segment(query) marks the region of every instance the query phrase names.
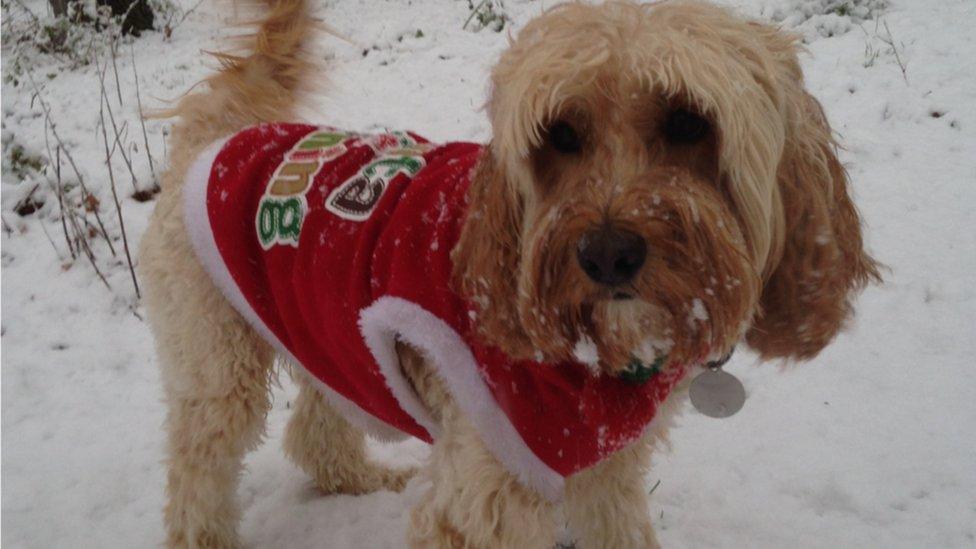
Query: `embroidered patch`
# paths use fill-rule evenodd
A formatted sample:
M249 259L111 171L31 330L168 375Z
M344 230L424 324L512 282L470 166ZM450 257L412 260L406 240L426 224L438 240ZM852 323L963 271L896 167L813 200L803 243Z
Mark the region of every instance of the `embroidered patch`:
M348 150L345 141L356 134L324 129L309 133L286 153L282 162L276 169L270 180L258 207L256 222L257 235L263 249L267 250L276 245L298 245L302 223L308 210L305 196L313 180L325 163L342 155Z
M401 173L411 178L426 164L423 154L432 148L430 144L416 142L409 134L401 132L371 136L366 143L376 151L377 156L355 174L332 191L326 200L326 208L337 216L354 221L362 221L368 219L391 181Z

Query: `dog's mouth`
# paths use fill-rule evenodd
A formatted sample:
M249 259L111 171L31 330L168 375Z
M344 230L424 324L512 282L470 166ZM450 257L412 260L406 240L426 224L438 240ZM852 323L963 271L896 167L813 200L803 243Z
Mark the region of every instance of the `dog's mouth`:
M591 362L598 362L601 370L613 376L628 368L646 373L643 369L633 366L637 364L653 365L661 357L667 355L671 346L669 324L669 317L658 307L646 301L636 288L624 286L613 288L602 288L590 295L577 312L581 321L580 336L592 342L595 350Z
M637 298L637 292L631 288L603 288L598 291L587 300L591 304L598 304L602 302L624 302L633 300Z

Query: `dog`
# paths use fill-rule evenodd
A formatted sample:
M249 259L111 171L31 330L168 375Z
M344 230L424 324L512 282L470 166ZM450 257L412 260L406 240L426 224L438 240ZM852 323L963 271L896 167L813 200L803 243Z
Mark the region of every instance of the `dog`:
M642 479L655 441L665 436L689 369L744 342L764 360L814 358L852 317L852 299L867 283L880 280L878 265L863 248L861 225L823 108L804 88L796 36L704 2L677 0L644 5L619 0L600 5L568 3L547 10L524 27L491 71L490 143L467 151L471 170L455 171L464 205L450 249L440 264L461 304L470 348L502 353L510 376L545 367L557 377L570 370L580 384L616 383L638 364L655 363L652 385L662 392L633 411L640 428L604 453L585 457L558 477L556 495L512 468L440 364L437 346L425 349L423 323L387 315L388 376L402 376L403 408L412 408L397 429L418 436L437 433L422 473L432 484L410 514L409 544L413 547L553 547L562 512L579 547L657 547ZM293 118L303 87L316 71L303 48L317 27L305 0L265 0L263 16L242 55L217 54L222 69L175 106L169 165L152 219L141 244L140 269L168 407L166 532L170 547L239 547L235 491L245 453L260 443L277 355L289 359L300 390L284 441L286 452L326 494L400 490L416 471L388 469L367 459L363 430L370 427L341 411L349 403L310 366L314 353L296 356L222 288L202 259L188 212L190 176L220 139ZM378 156L409 145L413 159L429 168L435 163L424 140L399 134L399 144L351 133L340 138ZM406 193L420 185L422 175L398 173L379 188L387 194L399 181ZM511 392L509 407L530 409L538 395ZM334 154L335 138L318 136L318 152ZM276 154L283 166L300 137ZM307 137L333 130L310 127L298 133ZM573 435L569 440L585 447L591 440ZM545 453L533 446L527 460Z

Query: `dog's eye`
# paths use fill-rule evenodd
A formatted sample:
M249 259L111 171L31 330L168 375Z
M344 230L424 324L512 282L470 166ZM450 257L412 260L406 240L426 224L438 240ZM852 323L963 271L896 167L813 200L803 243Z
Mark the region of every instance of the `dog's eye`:
M554 149L561 153L568 154L574 154L580 152L582 145L578 134L574 128L568 123L564 121L556 121L547 129L547 139Z
M701 116L695 113L685 109L676 109L670 113L665 123L664 131L667 139L672 143L679 144L689 144L697 142L705 136L709 130L710 126L709 122Z

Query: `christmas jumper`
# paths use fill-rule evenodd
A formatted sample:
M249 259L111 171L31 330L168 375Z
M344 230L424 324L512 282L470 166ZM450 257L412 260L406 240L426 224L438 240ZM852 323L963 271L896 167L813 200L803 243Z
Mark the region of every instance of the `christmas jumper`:
M399 339L421 350L496 459L525 484L554 501L561 499L565 478L596 463L640 437L675 384L685 375L685 367L668 366L641 384L592 372L576 361L555 364L513 359L478 338L476 308L452 288L450 252L457 241L467 208L466 193L472 170L484 149L481 145L459 142L435 145L412 133L357 134L319 126L275 123L253 127L210 146L189 169L183 190L185 223L198 259L233 306L276 350L302 369L336 409L357 426L386 440L412 435L430 443L440 430L400 370L394 343Z

